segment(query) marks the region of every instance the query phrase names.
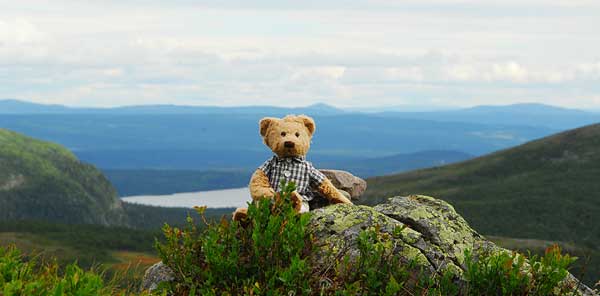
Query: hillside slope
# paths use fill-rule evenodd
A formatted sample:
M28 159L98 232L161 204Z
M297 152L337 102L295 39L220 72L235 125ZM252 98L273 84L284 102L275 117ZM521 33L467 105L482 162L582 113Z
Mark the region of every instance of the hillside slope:
M364 198L367 204L381 203L384 198L397 195L422 194L437 196L453 204L474 228L485 234L513 237L544 239L578 243L596 249L600 242L600 123L569 131L528 143L517 147L460 163L395 175L368 179L369 186Z
M392 174L418 169L442 165L462 161L473 158L473 155L458 151L448 150L426 150L413 153L399 154L374 158L369 158L346 161L341 161L329 166L335 168L349 171L358 176L364 178L383 175Z
M56 144L36 140L8 130L0 129L0 220L20 220L29 219L71 223L80 223L110 225L124 225L127 219L121 202L118 198L115 190L102 173L92 166L81 162L70 152L61 146Z

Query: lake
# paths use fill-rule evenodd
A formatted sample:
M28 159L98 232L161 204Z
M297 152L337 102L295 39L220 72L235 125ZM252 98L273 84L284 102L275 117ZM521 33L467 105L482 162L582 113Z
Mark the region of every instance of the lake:
M171 195L146 195L122 197L121 200L131 203L155 206L168 207L183 207L190 208L196 206L206 206L212 208L237 207L246 207L251 198L247 187L242 188L206 191L170 194Z

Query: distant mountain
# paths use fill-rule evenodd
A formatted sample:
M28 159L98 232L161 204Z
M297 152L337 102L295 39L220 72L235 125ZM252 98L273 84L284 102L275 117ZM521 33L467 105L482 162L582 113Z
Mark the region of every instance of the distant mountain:
M300 114L304 113L316 115L326 115L346 113L345 111L326 104L317 104L304 107L291 108L267 106L251 106L229 107L207 106L160 105L149 105L129 106L109 108L82 108L68 107L60 105L52 105L40 104L16 100L8 99L6 100L0 100L0 114L114 114L129 115L152 114L257 114L262 114L274 116L280 116L292 113Z
M59 143L69 148L83 160L102 168L121 168L193 169L197 170L254 168L268 157L269 151L264 145L258 133L258 122L264 114L141 114L46 114L26 115L0 114L0 126L41 139ZM507 125L489 125L477 123L447 122L363 114L340 114L331 116L315 115L317 129L309 156L314 162L342 161L361 158L373 158L397 154L415 153L420 151L445 150L462 151L468 154L477 155L520 144L556 132L550 128Z
M526 103L502 106L479 106L471 108L445 111L423 112L384 112L380 115L402 118L409 118L434 120L448 122L482 123L493 125L535 126L561 130L570 129L586 125L600 122L600 114L594 112L590 112L574 109L570 109L534 103Z
M514 148L455 164L389 176L367 179L369 185L365 198L368 203L375 204L381 202L387 197L396 195L423 194L435 196L451 202L462 215L477 229L486 234L522 238L532 238L572 242L596 249L600 243L600 123L565 132L525 144Z
M451 109L447 107L440 107L436 109L432 107L399 107L357 108L340 109L323 103L302 107L290 108L270 106L234 106L230 107L208 106L151 105L128 106L109 108L78 108L59 105L48 105L8 99L0 101L0 114L29 114L84 114L107 115L204 115L255 116L283 116L287 114L308 114L314 116L358 115L367 114L383 117L392 117L406 119L431 120L442 122L455 122L491 125L543 127L559 131L600 122L600 113L565 108L535 103L527 103L499 106L479 106L463 109Z
M39 104L35 103L17 100L11 99L7 99L3 100L0 100L0 114L28 114L51 113L65 113L71 110L67 107L60 105Z
M466 113L475 113L484 114L497 113L520 114L528 114L551 115L562 115L566 114L577 115L585 114L589 113L581 110L565 108L542 104L536 103L519 103L519 104L492 106L481 105L483 106L477 106L461 110Z
M431 151L421 151L413 153L401 154L375 158L369 158L347 161L343 161L335 164L331 164L331 168L347 170L353 173L353 174L364 178L369 177L386 175L418 169L445 165L473 158L475 156L459 151L437 150Z
M122 225L126 223L126 215L121 203L114 189L104 176L92 166L81 162L69 151L58 145L33 139L4 129L0 129L0 220L42 220L69 223L115 225Z

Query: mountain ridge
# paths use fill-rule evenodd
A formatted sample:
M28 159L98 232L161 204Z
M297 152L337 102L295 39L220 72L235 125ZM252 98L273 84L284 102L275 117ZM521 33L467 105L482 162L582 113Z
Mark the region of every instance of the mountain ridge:
M324 103L318 103L306 106L296 107L283 107L263 105L231 106L197 105L157 104L139 105L129 105L113 107L73 107L57 104L44 104L12 99L0 100L0 114L218 114L222 113L245 114L264 114L272 113L276 114L309 112L315 114L339 114L349 112Z
M136 111L167 113L175 111L185 113L223 112L234 110L253 112L266 112L263 110L287 110L291 111L298 110L327 111L323 113L335 114L340 113L366 113L370 114L385 113L413 113L482 112L515 111L522 112L562 112L593 113L598 110L588 110L531 102L516 103L503 105L478 105L471 107L451 107L427 109L419 107L423 111L417 111L413 108L387 107L341 108L322 102L312 104L304 106L290 107L284 107L272 105L249 105L229 106L207 105L163 104L137 104L108 107L76 107L59 104L47 104L15 99L0 99L0 114L15 114L50 113L54 112L63 113L100 113Z
M518 146L450 165L420 170L399 174L368 179L369 187L365 195L366 200L375 196L418 194L434 195L453 203L462 215L484 233L496 235L570 241L596 246L600 241L600 224L593 221L600 213L600 184L594 180L600 173L600 130L600 123L563 132ZM382 201L371 199L368 203L375 204ZM516 217L520 219L519 224L510 220ZM508 222L513 227L505 227Z
M449 109L445 108L417 111L408 107L400 109L394 107L382 108L340 108L324 103L318 103L306 106L296 107L261 106L193 106L166 104L152 105L137 105L99 108L83 107L69 107L61 105L47 105L11 99L0 101L0 114L11 115L55 115L59 114L68 115L85 114L102 115L126 115L130 116L149 115L224 115L241 117L253 115L258 116L283 116L287 114L307 114L313 116L343 116L347 115L385 117L426 120L442 122L451 122L484 124L493 125L543 127L550 128L558 131L600 122L600 113L589 110L574 109L538 103L521 103L506 105L484 105L465 108Z

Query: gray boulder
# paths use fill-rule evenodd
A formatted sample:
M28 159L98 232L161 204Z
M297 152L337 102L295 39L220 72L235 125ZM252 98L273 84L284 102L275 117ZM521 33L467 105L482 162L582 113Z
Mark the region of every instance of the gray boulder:
M141 285L140 289L143 291L152 291L156 289L161 282L167 282L173 280L174 276L172 270L168 267L162 262L158 262L147 269L144 275Z
M346 192L349 194L352 200L358 200L360 196L364 193L367 187L367 182L360 178L355 176L348 172L339 170L319 170L328 177L336 188Z
M335 260L349 254L350 258L359 254L357 243L359 233L365 229L377 229L379 234L390 239L391 253L400 255L403 262L413 262L428 275L442 275L447 269L458 276L458 283L462 286L466 285L463 276L466 269L465 262L465 250L471 250L475 256L482 253L490 254L509 251L498 246L473 230L451 205L441 200L421 195L413 195L406 197L396 197L389 199L387 203L381 204L374 207L339 204L318 209L312 212L311 220L308 228L312 233L317 251L310 260L317 270L323 270L330 266L335 266ZM591 289L581 283L570 274L563 282L571 290L577 290L580 295L596 295ZM394 230L399 228L403 230L399 233Z

